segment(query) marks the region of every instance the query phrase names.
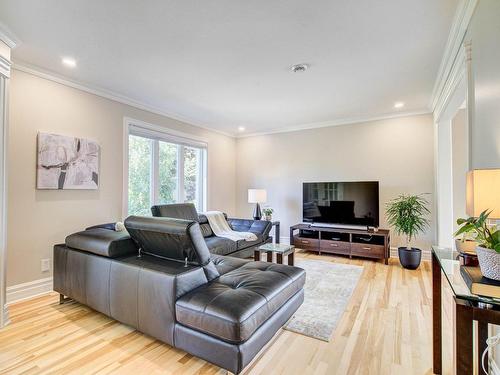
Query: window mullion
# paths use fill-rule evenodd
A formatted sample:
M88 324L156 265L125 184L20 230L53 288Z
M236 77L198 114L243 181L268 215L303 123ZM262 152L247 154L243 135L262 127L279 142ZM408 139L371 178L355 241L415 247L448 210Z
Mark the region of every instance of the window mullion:
M203 210L203 200L202 193L203 179L202 181L203 175L203 165L202 150L197 148L196 153L196 164L197 168L196 181L196 198L198 205L199 210Z
M177 198L179 203L180 203L184 202L185 198L184 185L184 147L183 145L179 145L177 146L178 158L178 172L177 187L178 191Z
M152 142L151 177L151 203L154 205L159 203L159 140L153 140Z

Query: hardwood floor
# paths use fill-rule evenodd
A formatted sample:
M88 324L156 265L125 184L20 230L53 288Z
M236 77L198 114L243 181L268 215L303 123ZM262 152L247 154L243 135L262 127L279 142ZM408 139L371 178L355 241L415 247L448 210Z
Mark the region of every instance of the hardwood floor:
M265 351L245 370L244 374L418 374L432 374L431 365L432 342L431 337L431 271L429 262L424 262L417 271L402 270L397 259L391 259L388 267L378 262L298 252L297 259L305 258L364 266L364 272L351 300L330 342L324 342L284 330L280 331ZM0 374L107 374L111 373L128 374L222 374L226 372L197 358L155 340L86 307L75 302L58 305L58 295L53 294L15 304L10 307L11 325L0 331Z

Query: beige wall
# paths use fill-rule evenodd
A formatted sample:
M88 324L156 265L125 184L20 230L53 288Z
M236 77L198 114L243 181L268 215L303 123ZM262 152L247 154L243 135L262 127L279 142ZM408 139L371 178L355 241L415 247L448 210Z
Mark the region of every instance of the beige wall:
M175 130L194 134L208 140L208 208L224 210L230 214L235 214L235 139L144 111L19 71L13 70L10 89L10 114L8 203L7 286L49 277L51 273L42 273L40 262L42 258L52 258L52 244L63 242L66 235L93 224L121 219L122 211L123 116L168 127ZM35 189L36 175L36 138L39 131L90 138L98 141L101 147L100 172L100 186L98 191L48 191Z
M475 114L472 130L472 165L474 169L487 168L500 168L500 48L498 48L498 37L500 33L500 0L481 0L478 4L466 35L466 40L471 40L472 60L472 69L474 77Z
M252 212L252 205L247 203L247 188L265 188L268 192L268 205L275 209L275 218L281 221L282 236L287 237L289 226L301 221L302 181L341 181L374 180L380 181L380 193L381 227L387 227L384 214L384 206L387 201L402 193L432 193L434 188L433 165L433 121L430 115L417 116L364 123L244 138L237 140L237 212L239 216L250 217ZM428 250L435 237L434 221L431 228L418 244ZM393 238L393 246L401 244ZM430 195L431 207L434 196Z

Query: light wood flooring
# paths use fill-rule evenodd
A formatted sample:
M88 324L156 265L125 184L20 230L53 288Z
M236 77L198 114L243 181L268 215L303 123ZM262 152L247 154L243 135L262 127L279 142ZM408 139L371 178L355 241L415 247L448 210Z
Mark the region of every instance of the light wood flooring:
M432 343L431 336L431 270L429 262L424 262L417 271L402 270L397 259L391 259L389 266L379 262L298 252L297 257L364 266L364 272L347 309L329 343L283 330L276 335L274 340L243 373L250 374L389 374L417 375L431 374ZM10 309L11 324L0 332L0 374L187 374L226 374L224 370L153 339L75 302L58 305L58 294L52 294L12 305Z

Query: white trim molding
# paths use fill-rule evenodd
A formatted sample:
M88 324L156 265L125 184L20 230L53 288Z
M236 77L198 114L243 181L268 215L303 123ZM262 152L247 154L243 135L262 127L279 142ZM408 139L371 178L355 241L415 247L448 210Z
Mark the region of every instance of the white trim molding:
M98 96L145 111L173 119L196 127L233 138L235 137L234 135L220 130L214 129L191 118L161 109L135 99L130 98L126 96L91 84L70 80L66 78L44 70L40 68L32 66L28 64L14 61L12 67L15 70L21 71L42 78Z
M359 124L369 122L414 116L432 114L431 110L427 108L417 110L402 112L381 114L381 115L364 116L340 119L336 120L322 122L318 122L287 127L266 131L235 135L235 138L242 138L266 135L292 132L329 127L347 125Z
M129 135L135 135L158 141L164 141L179 145L178 150L178 169L177 202L184 202L184 162L182 156L182 151L184 146L193 147L200 150L199 159L201 163L199 170L199 180L202 185L202 190L197 190L197 199L201 206L197 208L200 211L206 211L208 203L207 201L208 193L208 156L209 142L205 138L176 130L171 129L167 127L149 123L128 117L124 117L123 122L123 173L122 216L124 220L128 215L129 149ZM159 183L157 167L158 165L158 142L153 142L152 161L152 168L151 172L152 180L150 196L152 204L157 204L158 200Z
M460 50L461 50L464 39L466 33L471 19L477 4L479 0L461 0L454 19L446 45L442 60L438 72L432 93L430 106L433 113L437 107L443 107L443 105L438 102L444 101L443 95L446 96L446 86Z
M18 39L14 35L4 24L0 22L0 41L1 41L7 45L10 49L14 49L19 43L18 44Z
M15 61L12 65L12 69L20 71L95 95L121 103L135 108L183 122L199 128L220 134L232 138L242 138L272 134L293 132L312 129L354 124L412 116L431 114L432 112L429 108L425 108L409 111L354 117L314 123L302 124L265 131L242 134L231 133L216 129L191 118L161 109L112 91L101 88L90 84L72 80L26 63Z
M39 296L47 294L53 291L53 280L52 276L47 278L41 279L12 286L7 287L7 306L17 302L33 298Z
M463 45L459 50L449 73L448 78L445 82L440 93L439 99L436 103L433 114L435 123L439 123L441 120L443 115L461 82L467 77L466 50Z
M0 328L8 324L9 320L8 310L6 306L6 277L7 229L7 162L8 128L8 88L9 82L8 75L0 74Z
M6 77L6 78L10 78L11 64L11 62L6 58L0 55L0 75L2 75Z

